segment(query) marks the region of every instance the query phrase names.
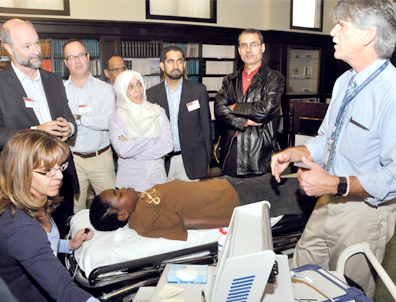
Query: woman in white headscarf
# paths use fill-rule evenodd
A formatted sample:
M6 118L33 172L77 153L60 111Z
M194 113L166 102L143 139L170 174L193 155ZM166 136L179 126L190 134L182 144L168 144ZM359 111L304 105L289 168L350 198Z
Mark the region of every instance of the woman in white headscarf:
M163 108L156 104L153 104L147 101L144 83L140 73L133 71L123 71L116 79L114 86L117 99L117 110L109 117L109 127L111 143L118 156L118 170L116 180L116 188L129 187L141 192L146 190L157 184L161 184L167 182L167 176L165 170L163 157L173 150L173 140L170 123Z

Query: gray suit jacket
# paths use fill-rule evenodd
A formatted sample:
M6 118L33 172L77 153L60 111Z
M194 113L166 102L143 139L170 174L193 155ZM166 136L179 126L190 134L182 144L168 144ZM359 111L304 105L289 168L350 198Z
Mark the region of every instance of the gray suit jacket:
M0 72L0 154L9 139L20 130L28 129L32 126L36 126L40 124L32 108L26 108L25 103L23 98L27 96L11 65L4 70ZM63 83L61 77L53 73L39 69L51 116L54 120L59 117L63 117L69 122L74 124L75 132L71 139L75 139L77 128L74 118L70 110ZM79 189L77 176L73 162L72 156L68 156L69 165L68 172L72 181L74 191L77 195Z
M178 118L178 125L183 162L187 175L191 179L197 179L206 177L212 154L213 148L211 133L211 121L209 107L209 97L205 86L196 82L183 79L183 83L179 111ZM165 82L163 82L147 90L147 97L149 102L158 104L165 109L166 113L169 119L169 109L165 87ZM187 104L197 100L199 101L200 109L188 111ZM169 170L169 158L165 163L167 173Z

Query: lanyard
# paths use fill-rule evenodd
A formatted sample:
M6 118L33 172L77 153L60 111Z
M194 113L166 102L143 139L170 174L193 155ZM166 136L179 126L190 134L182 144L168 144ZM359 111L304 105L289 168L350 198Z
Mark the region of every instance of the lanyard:
M344 100L339 110L334 127L333 131L330 138L334 140L335 131L337 127L341 120L342 113L345 109L346 107L359 92L364 88L373 80L387 67L389 63L389 59L388 59L359 86L345 99Z

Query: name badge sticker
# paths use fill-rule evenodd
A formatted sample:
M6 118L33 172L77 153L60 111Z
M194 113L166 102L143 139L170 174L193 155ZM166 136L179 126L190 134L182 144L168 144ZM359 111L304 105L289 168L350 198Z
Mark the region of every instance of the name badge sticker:
M82 113L87 113L92 111L91 105L86 104L84 105L79 105L79 111L80 115Z
M39 108L39 106L38 102L26 97L23 97L25 103L25 107L28 108Z
M195 100L195 101L188 103L187 104L187 108L189 112L196 110L200 108L199 100Z

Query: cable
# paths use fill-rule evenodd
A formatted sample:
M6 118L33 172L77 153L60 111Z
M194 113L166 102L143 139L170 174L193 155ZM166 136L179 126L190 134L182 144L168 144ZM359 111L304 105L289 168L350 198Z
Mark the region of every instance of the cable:
M331 302L335 302L327 292L325 291L311 279L308 277L302 274L299 274L293 271L290 271L290 275L292 279L297 279L302 280L310 284L315 288L321 293L328 298Z
M74 279L76 274L79 267L79 263L82 255L83 253L83 248L85 241L83 241L83 242L79 248L77 248L82 250L80 250L80 254L78 258L77 260L76 258L76 267L73 274L72 279ZM85 234L88 234L90 230L89 228L86 228L84 231Z

